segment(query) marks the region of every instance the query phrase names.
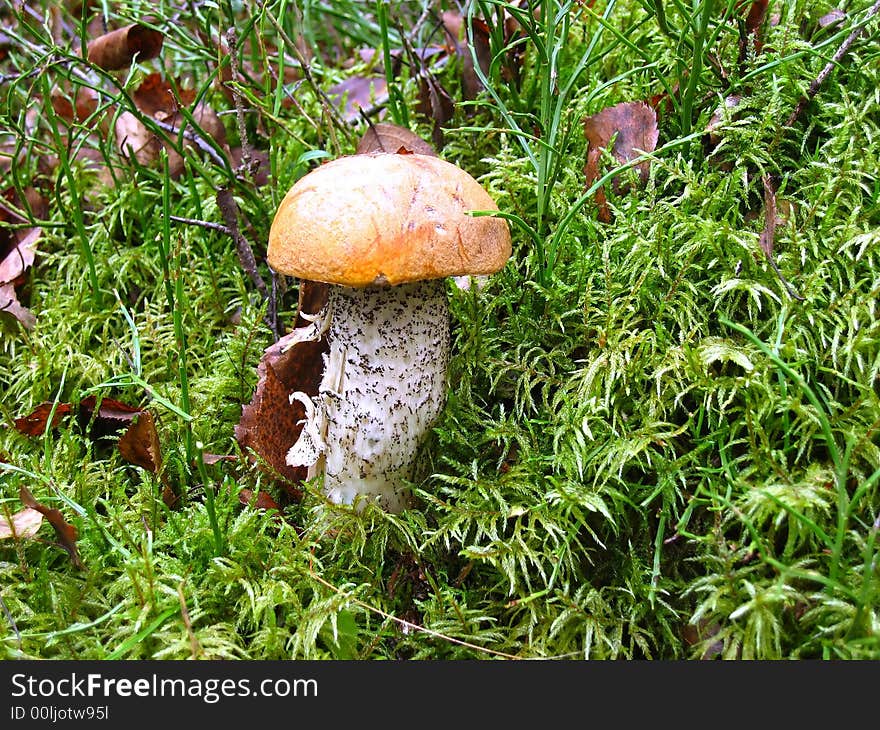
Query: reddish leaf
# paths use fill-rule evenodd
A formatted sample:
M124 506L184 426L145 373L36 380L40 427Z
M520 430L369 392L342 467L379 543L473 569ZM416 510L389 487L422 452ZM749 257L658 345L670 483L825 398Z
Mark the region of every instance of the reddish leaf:
M403 151L432 156L437 156L432 146L420 137L407 129L390 123L371 124L358 143L357 154L368 154L376 152L395 153Z
M606 149L613 139L612 155L618 163L624 164L637 158L643 152L649 152L655 149L658 138L658 131L655 111L644 102L625 102L606 108L584 120L584 131L589 143L586 165L584 169L588 188L600 177L599 163L602 150ZM600 220L610 222L610 211L607 206L604 191L599 189L596 194ZM647 180L649 172L649 160L637 164L635 168L643 182ZM612 184L616 193L621 194L625 191L615 178Z
M138 24L133 24L105 34L91 41L87 47L87 57L90 62L106 70L117 70L130 66L137 56L138 61L150 60L158 56L163 45L164 37L162 33L154 29Z
M33 537L38 531L42 523L43 517L43 513L29 507L25 507L24 509L11 515L0 515L0 540L9 538L24 539Z
M118 445L119 450L124 459L154 474L158 474L162 465L161 449L155 424L151 413L146 411L137 414L137 419L128 429L120 439Z
M756 33L762 26L767 14L769 0L756 0L750 5L745 22L746 31L749 33Z
M48 507L38 502L27 488L23 484L20 488L20 500L26 506L40 513L48 520L55 530L60 546L67 551L74 566L80 569L84 568L79 556L76 544L78 534L76 528L65 520L60 510Z
M45 431L52 409L55 404L51 402L44 402L28 415L19 418L14 421L15 427L18 431L28 436L34 437L42 435ZM52 419L51 428L56 428L64 416L71 412L71 408L70 404L64 403L59 403L55 408L55 412Z

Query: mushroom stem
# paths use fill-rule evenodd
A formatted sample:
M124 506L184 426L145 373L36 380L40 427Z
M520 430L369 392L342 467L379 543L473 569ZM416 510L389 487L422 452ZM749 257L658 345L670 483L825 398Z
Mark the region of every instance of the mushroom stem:
M323 426L323 453L317 460L318 470L323 459L324 490L331 502L350 504L363 495L377 500L384 509L397 513L406 507L409 497L405 482L412 478L415 456L423 438L444 405L450 343L448 302L443 278L393 286L330 287L328 304L331 320L327 335L329 348L316 405L316 417ZM300 445L298 441L287 460L302 458L293 456Z

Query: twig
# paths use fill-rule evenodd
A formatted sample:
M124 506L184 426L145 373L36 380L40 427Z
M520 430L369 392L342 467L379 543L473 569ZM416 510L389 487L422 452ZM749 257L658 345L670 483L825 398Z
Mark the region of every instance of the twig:
M229 162L216 152L217 151L197 133L189 129L183 129L183 136L189 140L221 166L225 167L229 167ZM161 129L175 135L180 134L180 127L162 121L151 117L149 122L154 124Z
M835 67L848 52L853 43L861 36L867 23L880 11L880 0L877 0L867 12L865 16L843 42L827 64L810 85L805 95L799 102L784 125L784 127L790 127L795 123L809 103L816 95Z
M12 629L16 636L19 651L22 649L22 638L15 621L7 605L0 594L0 604Z
M169 215L169 219L181 223L202 227L211 230L217 231L234 238L233 230L224 225L212 222Z
M449 636L395 616L356 598L344 591L310 570L310 576L318 582L361 607L386 619L394 621L407 630L412 630L424 633L460 646L507 659L518 660L523 658L514 655L484 647Z
M264 299L268 299L268 289L258 271L255 257L251 245L240 231L238 223L238 207L231 192L226 188L220 188L216 194L216 200L223 216L229 233L235 242L241 264L250 277L253 283Z
M216 192L216 199L226 224L227 231L235 243L240 263L267 304L266 322L276 339L280 336L277 318L277 306L273 278L273 292L271 296L265 282L259 274L255 257L251 246L240 230L238 223L238 207L230 191L226 188L222 188Z
M188 635L190 640L192 658L197 659L202 652L202 648L193 630L190 616L188 610L183 588L184 583L183 581L177 585L177 592L179 599L181 610L181 616Z
M235 27L230 27L226 34L227 43L229 47L231 72L233 84L229 87L233 96L238 130L242 152L239 170L243 171L249 176L253 176L255 166L247 133L242 96L235 85L240 82L241 75L239 71L237 52L237 36Z

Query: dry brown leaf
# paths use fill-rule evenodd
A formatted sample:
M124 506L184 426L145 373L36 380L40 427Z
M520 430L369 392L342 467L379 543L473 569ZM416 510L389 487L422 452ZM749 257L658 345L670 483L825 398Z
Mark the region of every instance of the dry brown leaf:
M0 540L9 538L22 539L27 539L33 537L39 530L41 526L43 518L43 514L37 510L26 506L25 508L9 516L0 515Z
M28 415L15 419L14 423L16 430L25 435L33 437L40 436L45 432L54 405L55 409L50 428L54 428L58 426L64 416L71 412L71 405L63 402L56 405L51 402L44 402L38 406Z
M769 0L755 0L750 6L746 17L745 24L746 31L750 34L757 33L763 24L767 14Z
M847 18L847 13L839 9L833 9L828 13L819 18L818 23L819 27L822 28L835 27L842 24Z
M0 314L10 315L27 329L32 329L36 324L36 318L33 313L19 302L14 286L11 284L4 284L0 286Z
M185 120L180 107L188 107L195 99L195 90L175 88L160 74L155 73L147 76L132 96L139 113L149 117L165 127L166 135L175 139ZM166 144L146 126L138 115L127 111L118 116L115 127L115 135L119 149L128 155L132 155L142 165L149 165L157 160L164 145L168 155L169 173L172 178L178 178L184 167L184 159L173 146ZM205 102L200 102L191 110L191 114L201 131L214 139L221 148L226 148L226 134L224 125L217 114ZM184 134L184 147L192 147L194 143L192 137ZM188 130L194 132L190 124L185 125Z
M359 142L356 150L358 154L369 154L377 152L396 153L403 151L432 156L437 156L432 146L420 137L406 128L390 123L383 123L372 124L364 134Z
M266 492L261 490L257 494L255 500L253 490L245 488L239 491L239 502L244 506L249 506L255 509L264 510L274 510L280 513L281 509L275 500Z
M637 158L643 152L654 151L659 135L655 111L644 102L624 102L604 109L584 120L584 132L589 142L586 165L584 170L588 189L600 176L599 164L602 152L615 139L610 153L619 164L625 164ZM600 188L596 193L596 200L599 207L599 219L609 223L611 218L604 191ZM643 182L647 180L649 172L649 161L645 160L634 166ZM615 177L612 183L617 195L626 191Z
M307 467L291 467L286 462L287 452L299 437L306 411L300 402L290 403L290 394L298 390L315 397L323 374L323 355L327 349L326 339L298 342L284 352L285 347L295 338L293 331L266 349L258 368L259 380L251 403L243 408L240 420L234 429L235 437L245 452L249 450L258 456L270 475L280 477L280 483L291 498L300 499L301 491L295 486L306 479ZM300 308L297 318L297 327L305 323L301 317L302 313L315 314L326 304L327 285L313 282L302 281L300 291Z
M162 455L158 435L152 415L148 410L137 414L137 418L119 440L118 447L123 459L157 475L162 468Z
M15 287L24 280L24 272L34 264L36 253L36 244L42 232L38 226L13 230L0 228L0 312L10 315L30 330L37 323L33 313L20 303ZM14 189L9 189L0 200L0 221L20 224L28 222L16 212L17 208L25 207L30 208L33 214L41 217L45 215L46 202L33 188L25 192L26 205L22 206L22 202Z
M38 502L27 488L22 485L19 494L22 504L42 514L50 523L54 529L59 540L59 544L69 555L75 567L81 569L85 568L78 554L76 543L78 535L76 527L65 520L60 510L48 507Z
M432 136L432 141L435 148L442 148L444 140L443 126L453 118L455 106L454 102L449 94L443 87L432 73L423 70L419 76L418 82L419 92L416 110L433 121Z
M354 76L346 79L342 82L331 87L326 91L329 97L340 110L343 117L347 122L355 122L361 118L361 110L367 112L371 109L382 105L388 100L387 83L385 78L380 76L365 77Z
M91 41L87 47L87 60L105 70L118 70L130 66L134 60L143 61L155 58L160 54L165 35L158 31L140 24L133 24L105 34Z

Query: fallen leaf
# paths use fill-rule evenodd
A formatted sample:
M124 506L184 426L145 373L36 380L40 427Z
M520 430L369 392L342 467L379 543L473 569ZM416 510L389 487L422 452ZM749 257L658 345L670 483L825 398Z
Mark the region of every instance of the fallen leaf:
M35 408L31 413L26 416L15 419L14 423L16 430L25 435L33 437L40 436L45 432L54 405L55 409L50 428L54 428L58 426L64 416L71 412L71 404L63 403L55 404L51 402L44 402Z
M707 619L702 619L696 624L689 624L685 625L682 631L682 637L688 646L695 646L702 643L708 644L700 658L705 661L711 659L723 653L724 648L724 643L722 639L711 640L718 636L721 632L721 627L717 622L710 623Z
M37 510L26 506L24 509L9 516L0 516L0 540L10 538L25 539L33 537L38 531L41 526L43 518L43 514Z
M824 29L830 27L835 27L843 23L847 17L847 13L839 9L834 9L821 17L818 21L819 27Z
M148 410L137 414L136 419L120 439L118 445L119 451L125 460L154 474L158 474L162 465L161 449L156 428L152 415Z
M280 477L281 486L292 499L300 499L301 491L296 486L306 478L308 467L292 467L286 463L287 453L299 437L305 417L305 409L299 401L290 402L290 394L298 390L312 396L317 395L324 368L323 355L327 349L326 337L315 341L300 341L286 349L299 333L295 330L266 349L258 367L259 380L251 402L243 408L239 423L234 428L235 437L243 449L258 456L260 464L270 475ZM303 281L301 285L297 326L306 326L302 314L316 314L326 303L327 285Z
M350 123L357 121L361 118L361 111L367 112L371 109L382 105L388 100L387 83L385 77L375 76L369 77L353 76L327 89L327 94L340 110L344 119Z
M143 61L155 58L160 54L165 35L155 29L139 24L133 24L104 34L87 44L87 60L105 70L118 70L130 66L134 60Z
M261 490L257 494L255 500L253 490L246 488L239 490L239 501L243 506L250 507L261 510L274 510L280 513L281 509L275 500L266 492Z
M103 397L99 401L97 397L93 395L85 398L80 401L77 414L79 424L92 440L97 440L118 434L122 430L128 428L134 421L137 415L144 412L144 408L130 405L111 398Z
M586 187L590 187L600 176L599 163L602 153L613 139L612 156L621 165L636 159L643 152L654 151L659 136L655 111L644 102L624 102L604 109L584 120L584 131L589 143L585 169ZM604 191L600 188L596 193L596 200L599 207L599 219L609 223L611 218ZM646 160L634 165L643 183L648 179L650 161ZM616 178L612 180L613 188L618 195L626 191Z
M80 569L84 568L78 553L76 542L78 534L75 526L65 520L60 510L48 507L38 502L27 488L22 485L19 494L21 502L27 507L37 511L47 519L54 529L59 540L59 545L67 551L74 566Z
M182 107L187 107L195 100L195 90L173 87L159 72L147 76L131 96L139 114L127 110L117 117L114 131L119 149L125 154L134 157L142 166L150 165L158 159L163 147L167 151L170 177L177 178L183 172L184 159L173 145L167 144L144 123L143 117L150 117L162 128L168 138L176 139L184 126L183 144L185 148L196 147L209 154L218 154L202 136L210 136L222 149L226 150L226 134L224 125L216 113L204 102L197 103L190 113L199 129L194 129L181 112Z
M443 126L453 118L455 105L451 97L432 73L425 70L420 72L418 82L419 92L416 110L433 121L432 140L435 148L442 148L444 139Z
M707 124L706 131L708 134L710 146L712 148L716 147L720 141L720 137L717 131L731 110L736 108L742 103L742 97L738 95L731 95L724 98L723 103L716 108Z
M28 329L32 329L36 322L34 315L19 302L15 287L23 281L25 272L34 264L36 253L36 246L41 234L41 228L33 226L19 229L0 228L0 311L12 316ZM15 224L27 224L27 220L19 210L27 211L24 215L29 215L35 218L45 216L47 212L47 202L34 188L25 189L23 201L14 188L10 188L0 198L0 221Z
M420 137L406 128L390 123L383 122L370 125L359 142L356 150L357 154L368 154L377 152L392 153L398 153L403 151L437 157L436 153L431 145Z
M750 6L745 21L746 32L750 34L756 34L760 29L763 24L767 14L769 0L755 0Z

